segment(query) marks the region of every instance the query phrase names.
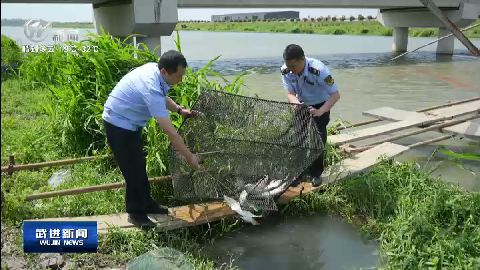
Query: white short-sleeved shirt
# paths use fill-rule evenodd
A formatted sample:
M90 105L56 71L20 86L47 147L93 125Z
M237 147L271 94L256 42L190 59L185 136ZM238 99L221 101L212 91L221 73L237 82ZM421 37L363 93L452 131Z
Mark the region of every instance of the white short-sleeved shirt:
M131 71L120 80L110 94L104 106L104 110L102 116L104 120L115 126L129 130L136 131L140 128L144 127L149 119L153 117L168 117L169 113L166 106L166 97L170 87L165 81L158 68L157 63L147 63Z
M320 61L315 59L306 57L304 70L302 74L297 75L288 70L285 64L281 67L283 87L288 91L296 94L300 101L309 106L321 103L328 100L333 93L337 92L337 84L335 83L327 66Z

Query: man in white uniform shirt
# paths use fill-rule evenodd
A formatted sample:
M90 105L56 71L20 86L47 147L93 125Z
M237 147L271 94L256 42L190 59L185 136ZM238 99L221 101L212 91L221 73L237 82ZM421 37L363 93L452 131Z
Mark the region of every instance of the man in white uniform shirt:
M184 117L194 116L196 112L185 109L175 103L167 94L173 84L181 83L187 64L186 59L181 53L171 50L161 56L158 63L147 63L131 71L120 80L110 94L105 104L102 116L106 132L107 140L112 150L126 183L126 210L129 215L129 222L142 227L150 227L154 225L146 214L168 214L168 208L160 205L151 198L150 189L146 169L146 160L143 152L142 129L153 116L159 126L168 136L174 149L183 156L190 166L195 170L199 169L199 157L190 151L172 124L167 109L172 112L177 112Z

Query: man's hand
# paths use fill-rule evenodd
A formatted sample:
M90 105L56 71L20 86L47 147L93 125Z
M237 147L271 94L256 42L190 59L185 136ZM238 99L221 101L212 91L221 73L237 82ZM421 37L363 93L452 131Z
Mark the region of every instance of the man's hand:
M312 106L309 106L309 110L310 114L314 117L319 117L325 113L326 112L323 108L323 106L318 109L313 108Z
M294 109L295 111L299 111L304 107L304 103L293 103L294 105Z
M200 168L200 158L196 155L192 153L191 154L187 156L186 160L187 162L193 170L199 170Z
M168 117L157 117L156 120L159 125L162 129L167 135L170 139L172 144L173 149L183 156L187 162L194 170L198 170L200 167L199 163L200 163L199 157L193 154L188 148L185 144L182 137L176 131Z
M191 110L182 108L179 111L179 113L182 117L187 118L195 117L198 116L199 112L200 111L195 110Z

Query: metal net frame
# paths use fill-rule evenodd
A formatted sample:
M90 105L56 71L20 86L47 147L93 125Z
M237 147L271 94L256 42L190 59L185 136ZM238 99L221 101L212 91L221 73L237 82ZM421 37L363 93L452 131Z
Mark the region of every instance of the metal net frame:
M315 161L321 155L324 148L319 131L307 107L290 103L273 101L204 89L191 109L201 112L197 117L186 119L179 129L179 133L184 139L186 144L193 152L198 154L201 160L201 170L193 171L185 160L170 147L169 161L175 198L184 201L199 202L223 199L225 195L239 200L242 207L257 211L277 211L275 200L290 186L291 182Z

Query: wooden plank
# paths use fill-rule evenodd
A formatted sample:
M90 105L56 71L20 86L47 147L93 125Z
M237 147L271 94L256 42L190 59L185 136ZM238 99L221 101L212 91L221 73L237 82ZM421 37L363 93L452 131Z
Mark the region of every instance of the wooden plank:
M472 101L467 103L451 106L437 109L427 112L429 115L433 115L440 116L448 118L458 117L464 115L472 113L480 113L480 100L475 100L477 101Z
M419 117L425 116L425 114L423 113L414 112L410 111L402 110L389 107L382 107L362 112L363 115L389 121L398 121L415 119Z
M370 168L374 165L379 162L379 158L386 157L384 158L390 159L410 149L409 147L389 142L385 142L370 149L357 154L354 157L343 160L340 164L337 164L328 168L322 175L323 181L325 183L329 183L345 178L349 176L358 174Z
M389 107L383 107L371 110L365 111L361 114L368 116L378 118L384 120L399 121L413 119L417 117L422 117L428 114L429 115L451 118L452 117L458 117L466 114L475 113L475 112L480 113L480 100L477 100L469 102L463 104L455 105L443 108L432 110L427 113L422 113L396 109Z
M235 214L224 202L209 202L211 203L196 204L174 207L169 209L169 215L149 215L155 222L160 229L167 230L204 224L232 216ZM343 161L340 165L327 168L326 172L322 175L325 184L330 183L367 170L378 162L380 157L391 158L410 148L388 142L358 154L351 158ZM116 214L95 216L55 218L39 219L42 221L98 221L98 233L107 233L109 226L114 226L125 229L136 227L128 222L128 217L126 213ZM314 187L309 183L302 183L297 187L291 187L277 200L280 204L285 203L300 195L315 191L319 187Z
M467 114L480 112L480 100L475 100L475 101L429 111L428 114L418 114L414 119L412 114L408 114L407 119L397 122L379 126L364 129L343 134L335 135L329 137L329 142L336 145L366 139L391 132L407 129L416 126L421 126L435 122L453 118L454 117L462 116ZM384 109L392 113L394 112L390 109ZM400 117L397 112L394 117Z
M383 157L387 159L391 159L408 150L410 147L400 145L388 142L386 142L370 149L358 154L351 158L346 159L340 164L332 166L327 168L322 175L322 184L327 184L344 179L348 177L356 175L366 171L379 162L379 160ZM320 188L321 187L314 187L309 183L303 183L297 187L288 189L278 200L279 203L286 203L298 196L312 192Z
M234 214L234 213L224 202L209 202L211 203L200 204L196 204L174 207L169 209L169 215L148 215L161 229L169 230L178 228L198 225L216 221ZM121 228L135 228L135 226L128 222L128 213L115 214L94 216L72 217L40 219L36 221L97 221L97 228L100 233L106 233L109 227L113 226Z
M439 120L439 117L429 116L423 116L423 117L410 120L405 120L373 127L363 129L356 131L351 131L347 133L330 136L329 135L328 140L331 144L338 145L355 141L366 139L377 136L410 128L412 127L425 125Z
M400 121L405 120L409 120L413 119L417 117L422 117L426 114L414 112L396 109L388 107L383 107L364 112L364 114L370 116L385 120ZM472 121L466 121L462 123L448 127L441 128L440 131L445 132L456 134L469 138L473 140L480 140L480 124ZM456 111L460 108L451 106L454 108L444 108L433 110L428 113L431 115L451 118L457 115ZM466 112L465 108L471 107L472 108L478 107L477 111L474 110L473 113L478 112L480 113L480 105L479 101L466 104L467 105L460 109L460 113Z
M441 130L446 132L455 134L459 134L473 140L480 140L480 123L478 123L470 121L466 121L466 122L452 126L443 128Z

